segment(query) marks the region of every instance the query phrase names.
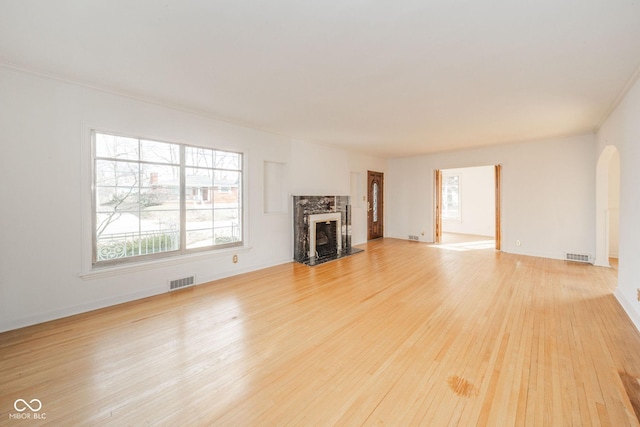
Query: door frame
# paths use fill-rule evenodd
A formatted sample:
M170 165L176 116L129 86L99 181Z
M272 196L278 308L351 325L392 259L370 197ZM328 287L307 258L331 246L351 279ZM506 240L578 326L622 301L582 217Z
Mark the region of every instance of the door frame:
M434 243L441 243L442 237L442 170L436 169L434 172ZM501 229L501 197L502 175L502 164L494 164L494 171L495 209L495 250L501 251L501 240L502 236Z
M495 193L495 249L500 252L501 248L501 195L502 167L499 163L494 166L495 179L494 177Z
M442 170L438 169L434 171L435 195L434 203L435 209L434 234L434 243L441 244L442 234Z

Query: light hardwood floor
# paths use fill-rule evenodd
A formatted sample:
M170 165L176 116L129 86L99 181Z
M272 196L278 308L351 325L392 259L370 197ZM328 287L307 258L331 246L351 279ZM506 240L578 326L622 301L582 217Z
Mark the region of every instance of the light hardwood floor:
M0 334L0 425L18 425L18 421L8 419L16 399L40 399L47 422L57 425L220 425L225 426L322 425L531 426L639 425L622 380L640 377L640 337L613 296L617 270L502 253L491 250L451 251L413 242L383 238L362 246L366 252L315 267L292 263L106 309Z
M486 242L492 242L495 244L494 236L486 236L467 234L459 233L443 232L441 238L441 243L444 244L470 243L479 241Z

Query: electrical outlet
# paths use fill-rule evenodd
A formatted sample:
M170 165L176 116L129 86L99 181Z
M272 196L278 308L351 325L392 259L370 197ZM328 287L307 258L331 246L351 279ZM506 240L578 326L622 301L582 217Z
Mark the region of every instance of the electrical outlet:
M640 288L638 289L637 290L637 298L639 302L640 300Z
M238 261L238 257L237 255L233 255L233 263L237 263Z

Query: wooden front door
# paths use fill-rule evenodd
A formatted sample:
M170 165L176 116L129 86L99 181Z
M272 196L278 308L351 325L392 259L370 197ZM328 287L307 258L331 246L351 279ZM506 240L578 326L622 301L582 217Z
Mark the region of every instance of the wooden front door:
M368 171L368 240L376 239L383 237L383 173L379 172Z

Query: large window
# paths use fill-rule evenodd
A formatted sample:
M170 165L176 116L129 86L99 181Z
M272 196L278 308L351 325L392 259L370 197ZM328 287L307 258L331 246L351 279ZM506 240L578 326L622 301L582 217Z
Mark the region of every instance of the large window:
M113 135L94 131L93 196L94 203L93 250L93 265L106 265L146 258L179 254L199 250L241 245L243 240L242 213L242 154L233 152Z

